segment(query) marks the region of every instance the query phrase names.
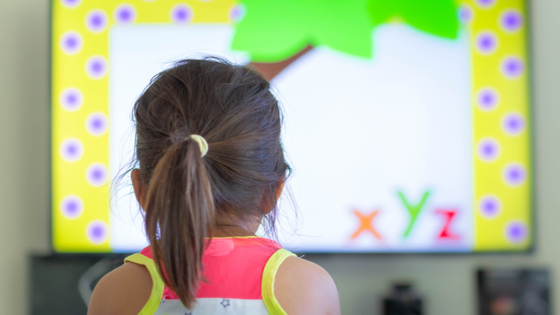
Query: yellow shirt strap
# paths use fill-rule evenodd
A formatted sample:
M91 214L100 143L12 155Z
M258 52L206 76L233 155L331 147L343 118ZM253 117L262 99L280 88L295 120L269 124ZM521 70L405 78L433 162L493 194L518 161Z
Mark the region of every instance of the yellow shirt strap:
M151 294L149 299L143 308L138 315L153 315L159 307L163 294L164 288L164 284L158 272L153 260L141 254L137 253L127 257L124 262L129 262L144 266L147 268L151 276L152 282L153 284Z
M271 315L286 315L286 312L282 308L276 298L274 294L274 283L276 274L278 269L283 261L287 258L291 256L295 256L294 254L284 249L279 249L270 257L265 266L262 279L262 295L263 301Z

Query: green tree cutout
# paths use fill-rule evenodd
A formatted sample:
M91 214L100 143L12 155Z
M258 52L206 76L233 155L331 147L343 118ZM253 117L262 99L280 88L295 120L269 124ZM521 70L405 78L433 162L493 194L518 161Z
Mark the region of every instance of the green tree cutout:
M270 80L297 59L315 47L324 46L354 56L372 59L374 46L371 34L376 26L398 19L421 31L437 36L453 39L457 37L458 31L457 10L455 0L285 0L281 1L239 0L247 8L244 18L237 24L231 48L233 50L246 52L250 55L252 66Z
M417 29L433 35L451 39L456 39L458 35L459 24L457 14L457 7L454 0L371 0L368 5L368 9L376 26L390 21L395 18L399 18L404 22Z

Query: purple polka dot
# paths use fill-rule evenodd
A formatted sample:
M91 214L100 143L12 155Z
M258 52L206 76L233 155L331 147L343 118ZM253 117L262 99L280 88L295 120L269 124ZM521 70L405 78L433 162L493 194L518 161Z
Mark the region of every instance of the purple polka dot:
M526 240L528 235L528 231L527 226L523 223L518 221L514 221L507 224L506 229L506 236L508 240L512 243L520 243Z
M60 153L63 159L69 162L73 162L78 161L82 157L83 153L83 146L81 142L77 139L73 138L70 138L63 141L60 148Z
M505 132L510 135L517 135L521 133L525 128L525 122L524 117L520 115L515 113L510 113L505 116L502 124Z
M509 32L513 32L517 31L522 27L523 23L523 19L522 15L518 12L513 10L509 10L504 12L501 16L501 24L504 30L508 31Z
M88 29L92 32L97 33L102 32L106 27L108 22L108 18L104 11L98 10L94 10L89 13L88 14L86 18L86 25Z
M66 218L73 219L77 218L82 214L83 210L83 203L81 199L77 196L73 195L69 195L64 198L61 203L61 211L62 213Z
M511 185L512 186L518 186L524 183L526 179L526 172L525 168L518 164L511 164L507 166L506 166L504 170L504 178L507 184Z
M497 38L493 33L487 32L483 32L478 35L476 40L478 51L483 54L489 54L493 53L496 49L497 45Z
M488 195L482 198L479 205L481 214L485 217L488 218L494 218L498 216L501 210L501 203L499 199L497 197Z
M66 88L61 94L60 98L60 102L63 108L68 111L72 112L77 110L82 106L83 102L83 95L80 90L79 90L75 88Z
M87 231L86 229L87 236L90 241L95 244L100 244L106 241L108 236L108 228L106 223L102 221L92 221L87 227Z
M89 59L86 64L86 71L89 76L94 79L99 79L103 78L106 74L107 70L107 64L104 58L99 56L94 56Z
M502 63L501 68L502 66L502 71L505 76L512 79L515 78L519 77L524 71L524 65L522 60L516 57L507 57Z
M193 12L189 6L185 4L178 4L173 7L170 14L171 16L171 20L176 23L186 23L192 20L193 14Z
M100 163L94 163L89 166L86 171L86 178L89 184L95 187L103 186L107 181L107 170L106 166Z
M496 160L496 159L499 155L500 151L499 145L495 140L491 139L485 139L479 142L478 151L480 157L483 161L490 162Z
M458 10L458 16L459 20L463 23L470 23L473 19L474 14L472 9L468 6L464 5L461 5Z
M495 1L496 0L477 0L478 5L484 8L488 8L494 5Z
M107 119L105 115L101 113L91 113L86 120L86 128L89 133L94 136L100 136L104 134L106 132L108 123L107 124Z
M131 23L135 21L136 17L136 12L135 8L131 5L127 4L122 4L116 8L114 15L115 19L118 23Z
M77 7L81 2L81 0L61 0L62 4L66 7L71 8Z
M61 49L67 54L73 55L74 54L78 53L81 49L83 45L82 37L81 37L79 33L73 31L69 31L62 36L60 41Z
M229 13L230 19L230 20L234 22L238 22L245 16L246 10L245 6L244 6L241 4L237 4L232 7Z
M477 96L477 102L481 110L488 111L495 109L499 101L499 96L497 92L493 89L491 88L484 88L479 91L479 92Z

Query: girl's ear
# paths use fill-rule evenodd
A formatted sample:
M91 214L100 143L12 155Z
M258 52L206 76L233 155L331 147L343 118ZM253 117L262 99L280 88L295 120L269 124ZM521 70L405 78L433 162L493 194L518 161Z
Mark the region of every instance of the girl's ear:
M278 201L282 193L284 186L285 179L281 181L280 181L278 186L276 190L276 201ZM272 208L268 207L266 208L270 208L264 213L265 215L271 212L269 211L272 211Z
M278 201L282 193L284 187L285 179L281 181L278 186L276 193L276 200Z
M278 186L276 189L276 202L278 202L278 200L282 194L282 190L284 190L284 183L285 179L282 180L278 182ZM269 214L272 209L272 207L269 207L268 204L267 200L265 199L266 197L264 194L263 197L264 205L263 203L264 208L263 210L265 215Z
M144 209L145 199L145 192L141 182L140 170L138 169L133 169L131 172L131 179L134 191L136 198L142 209Z

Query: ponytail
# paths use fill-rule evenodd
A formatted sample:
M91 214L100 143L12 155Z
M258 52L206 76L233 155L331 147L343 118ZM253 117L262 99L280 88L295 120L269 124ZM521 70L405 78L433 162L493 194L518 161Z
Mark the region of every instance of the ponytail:
M202 258L204 250L206 237L210 235L213 227L215 212L210 182L205 163L198 143L191 138L173 143L157 163L148 184L145 207L146 213L146 231L152 247L154 261L166 285L176 293L185 307L191 309L194 303L199 282L202 280L201 270Z
M145 219L146 229L152 248L154 262L167 287L176 292L185 307L193 309L198 285L204 280L202 261L207 237L211 237L213 227L222 224L247 230L246 223L260 220L264 229L273 235L276 215L276 192L286 177L289 167L285 160L280 139L282 118L281 111L267 81L257 73L247 67L235 66L218 59L203 60L184 60L155 76L134 105L134 118L136 125L136 154L140 169L141 181L144 185L142 205L146 212ZM195 132L212 141L212 147L208 152L206 140L196 136Z

